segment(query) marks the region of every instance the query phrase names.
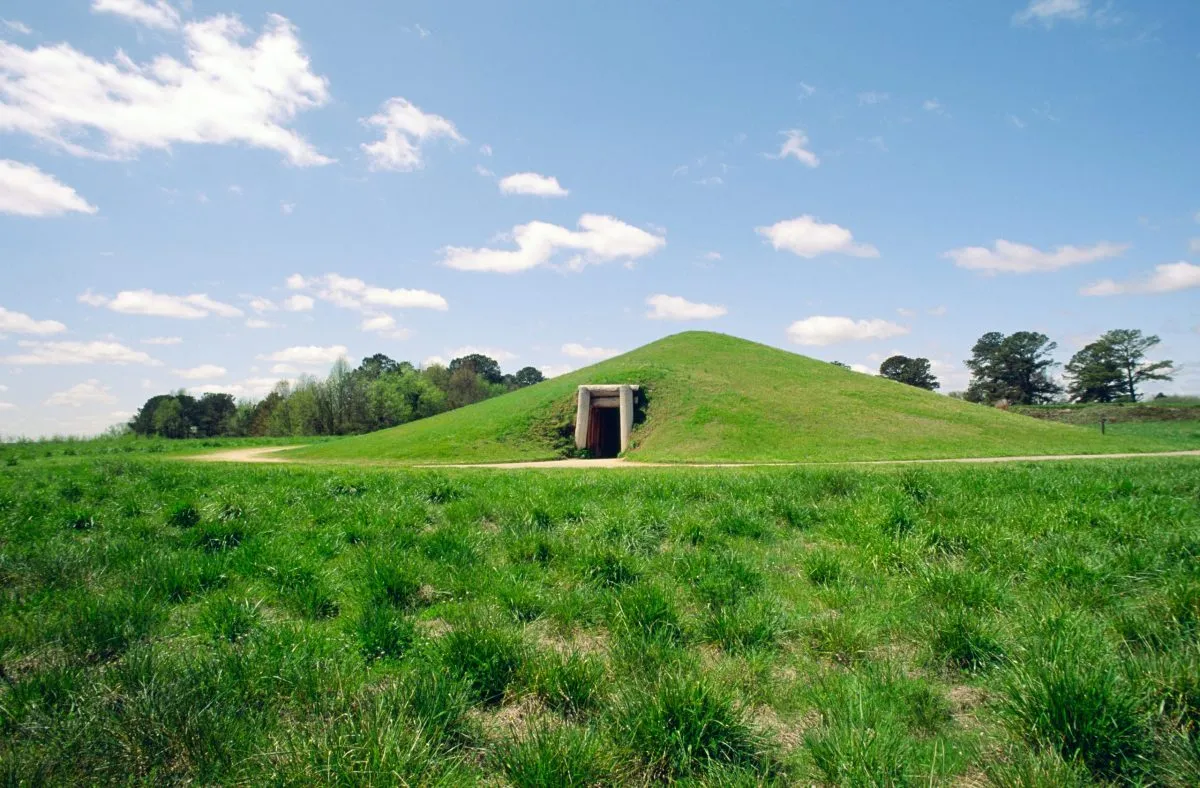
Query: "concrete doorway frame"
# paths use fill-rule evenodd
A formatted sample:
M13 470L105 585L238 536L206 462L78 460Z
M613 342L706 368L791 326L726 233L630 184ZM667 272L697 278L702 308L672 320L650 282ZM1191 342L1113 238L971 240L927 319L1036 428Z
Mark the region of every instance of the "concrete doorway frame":
M620 453L627 452L633 425L635 405L634 398L640 386L629 384L601 384L578 386L575 431L575 444L577 449L588 449L593 409L602 408L619 408L620 442Z

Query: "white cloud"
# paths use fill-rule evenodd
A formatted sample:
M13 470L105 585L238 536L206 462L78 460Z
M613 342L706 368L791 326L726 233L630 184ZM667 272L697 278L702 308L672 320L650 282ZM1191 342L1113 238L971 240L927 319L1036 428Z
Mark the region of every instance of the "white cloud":
M511 361L519 358L518 354L500 348L484 347L468 345L447 352L450 360L474 354L479 354L487 356L499 362Z
M30 217L55 217L71 212L94 214L98 209L90 204L73 189L31 165L0 158L0 214L9 214ZM4 105L0 103L0 131L4 128ZM0 80L0 95L3 91L3 82Z
M1080 21L1088 17L1088 0L1031 0L1030 4L1023 10L1014 15L1013 21L1018 24L1025 24L1035 21L1051 26L1055 21L1062 20Z
M499 185L501 193L549 197L565 197L570 193L560 185L556 177L543 175L532 172L523 172L507 176L500 180Z
M360 279L330 273L320 276L307 278L297 274L287 277L287 286L294 290L310 290L319 298L340 307L376 314L383 308L448 310L448 303L444 297L426 290L402 288L390 289L368 284ZM295 301L296 310L312 307L311 297L306 307L302 301Z
M152 337L141 340L141 344L165 346L181 344L183 340L179 337Z
M271 327L272 324L265 320L257 318L250 318L245 321L245 327L253 329L263 329Z
M234 184L228 187L228 191L232 194L239 196L245 194L243 189L240 185Z
M365 124L383 129L384 139L360 145L367 156L370 170L409 171L423 167L421 146L425 141L443 137L460 143L465 141L452 122L441 116L425 113L406 99L396 96L383 104L379 113L361 121Z
M97 341L85 342L65 341L61 342L19 341L18 346L26 349L27 352L0 357L0 362L21 365L59 365L104 363L109 364L140 364L156 366L161 364L143 352L133 350L116 342Z
M721 253L716 251L709 251L711 252L706 252L703 256L704 259L710 261L718 261L722 259Z
M223 377L227 371L224 367L212 364L204 364L191 368L173 370L174 374L181 378L192 380L197 380L207 378Z
M1125 294L1160 294L1200 287L1200 265L1195 265L1183 261L1155 266L1154 273L1145 279L1118 283L1111 279L1101 280L1082 289L1081 294L1087 296L1105 296Z
M553 378L573 371L575 367L569 364L549 364L538 367L546 378Z
M634 260L651 254L666 245L665 238L621 221L611 216L584 214L578 222L579 230L572 230L553 224L537 221L515 227L511 235L517 246L514 251L482 248L445 247L442 264L459 270L510 273L522 271L549 263L559 250L572 250L580 253L567 262L567 268L578 270L588 264L624 259Z
M482 155L491 157L493 154L493 150L491 146L487 144L484 144L479 147L479 151Z
M94 12L112 13L148 27L166 30L176 29L181 25L180 14L164 0L108 0L94 0L91 7Z
M1020 130L1026 128L1026 123L1019 117L1013 114L1009 114L1007 118L1011 125Z
M1069 245L1057 246L1051 251L1043 251L1031 246L1001 239L996 241L991 249L984 247L965 247L953 249L943 254L944 258L953 260L955 265L965 269L982 271L989 274L1002 273L1025 273L1051 271L1075 265L1084 264L1119 256L1129 248L1128 244L1101 242L1091 246L1079 247Z
M850 341L859 341L889 338L909 333L909 328L881 319L866 319L856 320L848 317L834 316L814 316L792 323L787 330L787 336L793 343L812 346L821 346Z
M395 320L391 315L383 314L365 317L360 324L360 329L367 332L381 332L388 331L394 328L396 324Z
M915 310L906 308L897 308L896 310L897 314L903 317L909 318L913 317L917 314Z
M271 374L284 375L290 375L299 374L300 370L297 368L288 364L275 364L270 369Z
M696 185L707 186L718 186L723 185L724 181L720 176L706 176L695 181Z
M431 366L447 366L448 362L444 357L437 355L432 355L425 358L421 363L422 368L427 368Z
M770 226L757 227L756 232L765 237L776 250L785 250L806 258L813 258L823 254L838 253L856 257L875 258L880 254L873 245L856 243L850 230L835 224L827 224L810 215L803 215L796 218L782 221Z
M561 352L568 357L593 361L598 361L612 357L621 354L619 350L601 347L590 347L584 346L578 343L567 343L562 346Z
M86 404L111 404L116 402L117 398L110 393L109 387L102 385L97 379L90 379L66 390L52 394L44 403L49 406L58 406L79 407Z
M308 295L296 294L289 297L282 302L284 310L296 312L313 310L314 305L314 299Z
M30 35L34 32L30 27L20 21L14 20L0 19L0 23L2 23L4 27L13 32L23 35Z
M869 367L860 363L853 363L849 365L851 370L860 374L875 375L876 373Z
M8 391L8 387L6 385L0 384L0 393Z
M941 115L945 115L946 111L943 105L936 99L927 99L922 104L922 108L926 111Z
M17 406L13 403L8 402L0 401L0 411L7 410L15 409Z
M342 345L324 347L318 346L296 346L283 349L267 355L260 355L259 358L264 360L304 367L322 366L331 364L339 358L347 355L347 347Z
M860 106L865 105L876 105L885 102L890 98L890 94L885 92L873 91L866 91L858 94L857 96Z
M0 335L7 333L42 335L60 333L66 330L66 326L61 322L53 320L36 320L23 313L8 310L0 306Z
M130 158L143 148L167 150L175 143L208 144L241 144L276 151L296 166L323 165L331 162L288 125L299 112L324 105L330 98L326 79L313 73L290 21L271 13L262 34L246 46L240 42L249 32L237 17L224 15L183 25L184 62L162 53L149 62L139 64L119 50L112 61L98 61L65 43L28 50L0 41L0 131L22 132L60 147L74 155L108 158ZM101 136L108 144L98 151L78 143L91 133Z
M270 299L256 296L249 299L249 306L257 313L262 313L270 311L274 311L278 308Z
M237 398L248 398L255 399L263 397L270 393L280 381L275 378L257 377L259 378L250 378L240 382L221 384L209 384L188 387L188 391L193 395L202 395L206 393L225 393L230 394Z
M938 306L934 307L927 310L927 314L931 316L938 317L944 316L948 312L948 308L942 304Z
M799 83L800 97L801 99L809 97L815 94L818 90L813 86L803 81Z
M282 214L287 215L291 215L294 211L296 207L296 203L292 202L280 202L280 210Z
M481 165L476 164L474 168L475 172L482 177L486 177L489 178L494 177L495 173L491 170Z
M723 306L691 302L681 297L658 294L647 298L646 303L652 308L646 314L646 318L677 321L705 320L717 318L727 314L728 310Z
M118 313L185 319L198 319L213 315L224 317L240 317L243 313L239 308L211 299L205 294L194 294L178 296L156 293L148 289L122 291L112 298L88 291L78 297L77 301L97 307L103 306Z
M780 132L786 137L778 153L774 158L781 159L791 157L812 168L818 167L820 163L818 156L805 148L810 141L803 131L796 129Z

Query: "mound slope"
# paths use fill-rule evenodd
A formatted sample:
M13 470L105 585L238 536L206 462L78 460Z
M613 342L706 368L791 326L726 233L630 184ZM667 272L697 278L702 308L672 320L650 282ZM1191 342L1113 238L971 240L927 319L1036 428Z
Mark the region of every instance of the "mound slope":
M707 332L689 332L670 336L627 353L525 389L410 424L288 452L294 457L328 460L384 460L425 463L452 462L495 462L559 458L573 445L569 439L576 389L580 384L639 383L647 393L645 421L636 427L629 458L646 461L691 462L838 461L1158 451L1173 448L1151 440L1101 436L1097 430L1040 420L964 402L735 337Z

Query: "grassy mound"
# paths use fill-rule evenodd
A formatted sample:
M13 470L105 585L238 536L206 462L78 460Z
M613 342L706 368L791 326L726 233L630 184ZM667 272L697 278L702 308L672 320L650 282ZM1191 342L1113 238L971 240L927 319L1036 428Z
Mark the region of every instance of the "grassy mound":
M1178 447L1151 438L1102 436L1097 431L1039 420L967 403L738 338L707 332L687 332L663 339L617 357L522 390L407 425L296 451L295 456L331 460L365 459L422 462L478 462L553 459L570 451L575 392L580 384L640 383L648 394L644 422L636 426L630 459L677 462L728 461L838 461L1152 451Z

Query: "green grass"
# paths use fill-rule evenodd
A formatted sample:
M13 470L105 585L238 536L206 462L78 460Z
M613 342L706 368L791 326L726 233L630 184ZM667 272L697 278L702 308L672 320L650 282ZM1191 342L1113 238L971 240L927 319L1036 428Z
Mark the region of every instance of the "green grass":
M62 459L0 468L0 776L6 784L166 783L595 785L676 780L704 784L1088 784L1097 781L1194 786L1200 776L1200 474L1195 459L889 468L664 469L573 473L398 470L317 466L220 466L123 456Z
M604 362L507 395L396 428L296 450L289 455L312 460L439 463L535 460L562 457L573 449L574 398L578 384L637 383L648 395L643 420L636 425L630 459L667 462L832 461L1148 451L1200 446L1200 442L1146 434L1099 435L1098 431L1030 418L956 400L741 339L707 332L690 332L669 337Z

